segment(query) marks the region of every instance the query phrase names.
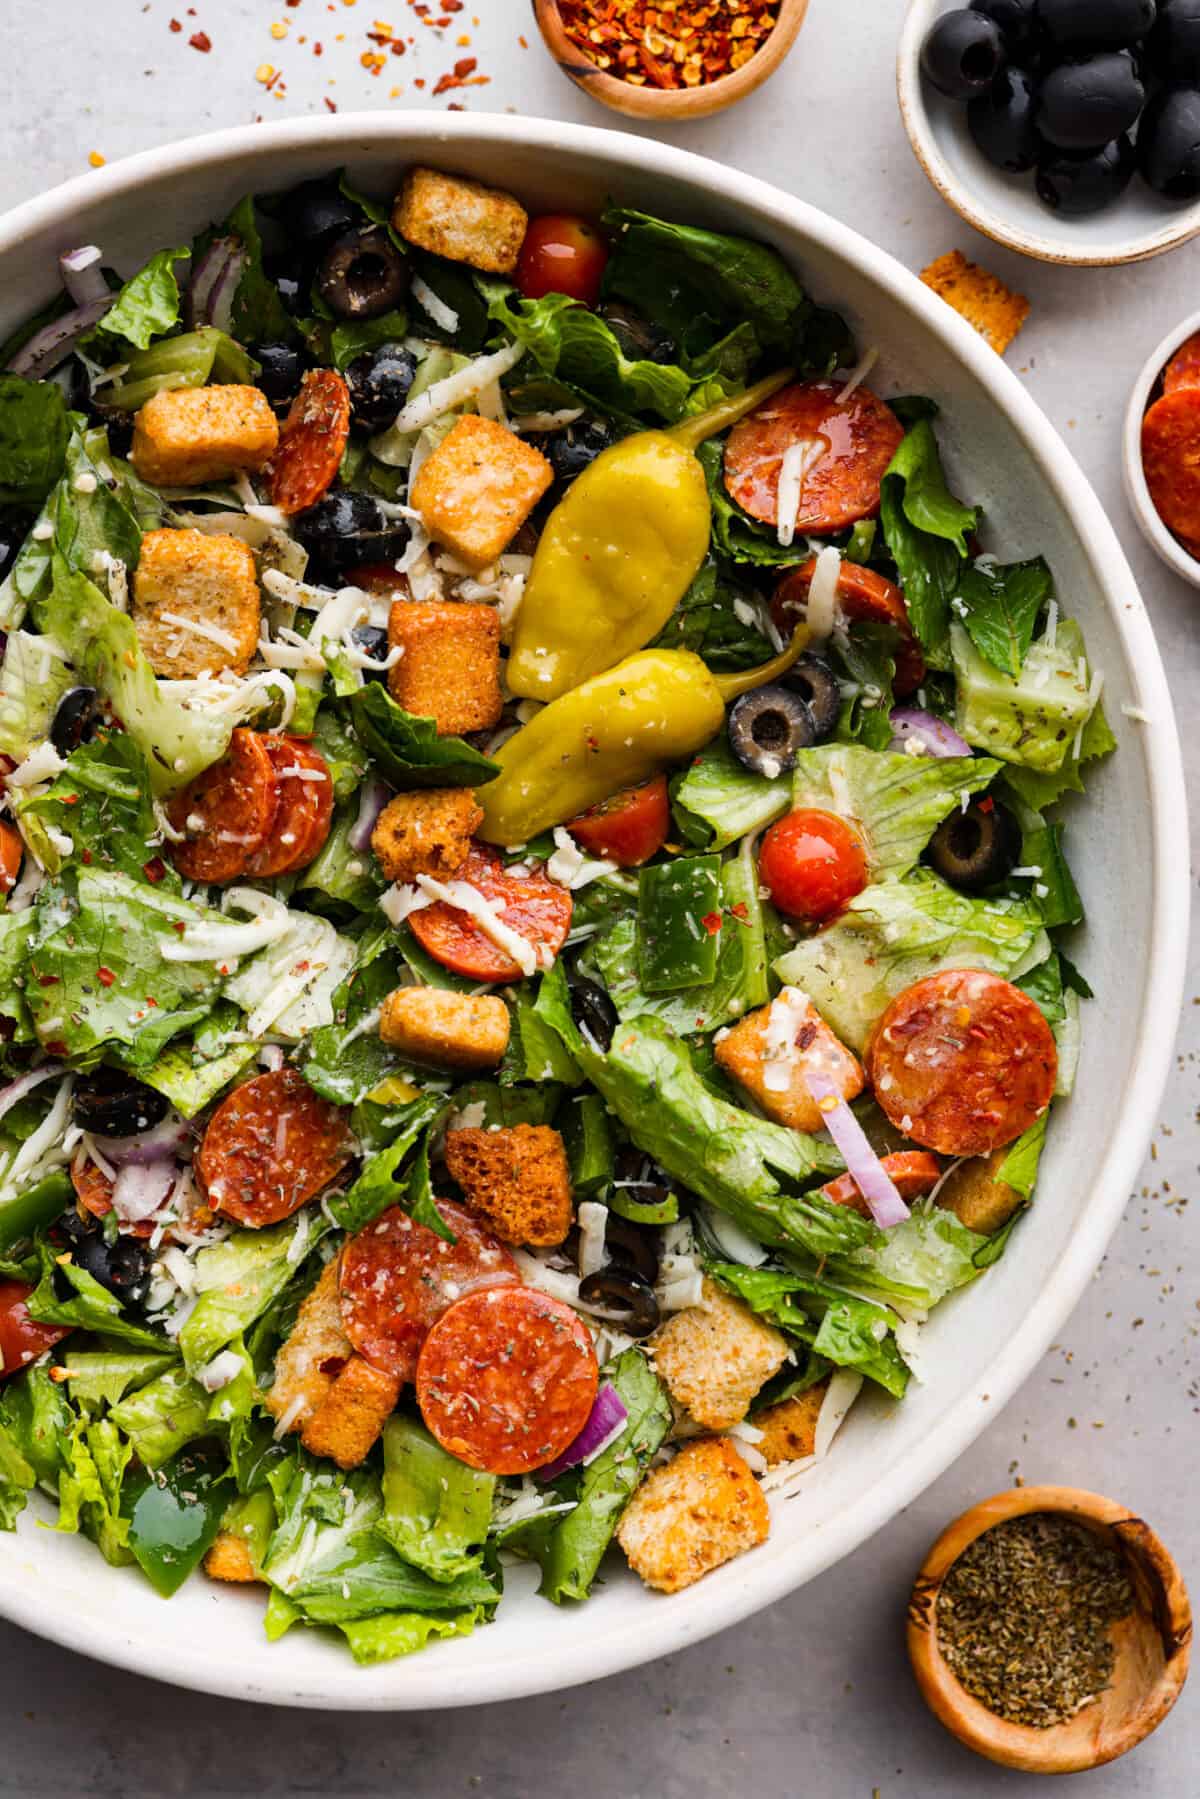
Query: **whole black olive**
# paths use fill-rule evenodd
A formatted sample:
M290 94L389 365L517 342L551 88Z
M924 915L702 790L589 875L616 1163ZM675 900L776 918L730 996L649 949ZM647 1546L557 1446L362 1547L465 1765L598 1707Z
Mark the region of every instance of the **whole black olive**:
M605 1254L610 1264L630 1267L652 1286L657 1279L659 1268L658 1232L656 1227L639 1225L610 1210L607 1218L605 1232Z
M68 690L58 704L50 729L50 741L60 756L66 757L92 737L100 716L99 696L95 687L79 686Z
M298 390L305 370L305 358L297 347L286 343L273 342L255 345L250 352L260 365L257 384L273 406L278 408L288 405Z
M104 1236L102 1222L89 1216L85 1220L77 1211L69 1210L57 1221L56 1231L70 1243L73 1261L102 1286L126 1304L137 1308L144 1299L149 1288L152 1253L144 1240L128 1234L121 1234L110 1244Z
M359 223L359 211L340 191L336 183L325 179L317 179L300 184L285 197L280 210L283 223L289 238L315 248L326 244L331 237L348 231Z
M168 1112L168 1101L161 1093L141 1083L121 1070L102 1066L91 1073L78 1076L72 1093L72 1116L75 1124L91 1133L104 1136L130 1136L149 1130L161 1122Z
M598 455L616 441L616 434L606 421L586 415L563 429L545 434L530 434L527 441L542 452L552 464L559 487L566 486L587 468Z
M822 742L834 731L841 709L841 689L835 673L825 660L813 652L805 652L789 670L785 679L786 685L797 693L807 706L813 722L814 741Z
M675 363L678 358L678 347L674 339L660 327L630 306L618 301L605 301L597 310L616 337L623 354L628 360L647 360L663 363Z
M949 884L964 892L976 893L1003 880L1017 864L1021 846L1021 833L1013 814L1001 804L990 799L984 802L974 801L963 812L957 809L941 824L930 842L927 853L929 863Z
M366 320L377 317L400 305L407 293L410 277L407 261L382 228L372 227L350 232L340 238L327 250L318 267L316 281L319 293L335 314L345 319Z
M1047 72L1041 81L1036 117L1037 129L1049 144L1078 153L1101 148L1126 132L1136 122L1145 101L1145 91L1131 57L1127 51L1110 51L1084 59L1064 62Z
M799 751L812 746L816 740L814 721L807 705L798 693L777 683L770 683L740 696L730 708L727 723L729 743L735 757L747 769L773 779L793 768Z
M660 1310L652 1286L630 1267L609 1265L581 1279L578 1290L580 1299L586 1303L604 1307L605 1317L628 1335L638 1337L649 1336L657 1327L660 1320Z
M409 526L402 520L387 521L377 501L367 493L351 489L336 489L323 496L315 505L294 516L291 525L292 533L309 554L311 571L317 579L335 579L360 565L376 562L394 562L408 544Z
M384 627L365 624L354 626L351 633L352 641L362 649L367 655L380 662L386 658L389 650L388 632ZM386 681L387 671L380 669L362 669L362 674L366 680L376 679Z
M303 318L311 314L311 290L314 268L313 255L309 252L294 248L279 255L265 259L264 270L268 278L275 286L285 310L294 317Z
M399 344L387 343L354 359L345 371L355 422L374 432L389 426L404 405L415 376L416 366L414 357Z
M1061 48L1080 48L1117 49L1130 46L1144 36L1154 24L1156 12L1155 0L1038 0L1038 14L1043 28L1053 44Z
M1200 91L1194 88L1173 88L1156 95L1144 112L1138 136L1137 157L1142 177L1152 190L1169 199L1181 200L1194 198L1200 191Z
M995 166L1010 173L1024 173L1034 166L1045 147L1034 122L1038 92L1029 71L1013 65L1002 71L988 92L970 101L967 107L967 125L973 140L987 160Z
M1028 53L1036 45L1039 35L1037 0L970 0L969 10L980 13L994 22L1000 30L1007 54L1011 57L1020 57Z
M1175 82L1194 81L1200 76L1200 0L1160 0L1157 19L1145 45L1149 67L1162 79Z
M1130 137L1124 136L1090 154L1076 155L1066 152L1050 153L1038 163L1035 185L1039 197L1048 208L1065 216L1080 217L1100 211L1121 196L1132 177L1136 164L1136 157Z
M31 515L14 508L0 508L0 580L5 578L16 559L33 521Z
M577 1026L583 1034L607 1053L619 1021L617 1012L607 992L599 984L577 974L571 981L570 994L572 1015Z
M921 53L921 68L933 87L950 99L964 100L987 89L1005 62L1004 41L998 24L982 13L958 8L943 15L926 35Z

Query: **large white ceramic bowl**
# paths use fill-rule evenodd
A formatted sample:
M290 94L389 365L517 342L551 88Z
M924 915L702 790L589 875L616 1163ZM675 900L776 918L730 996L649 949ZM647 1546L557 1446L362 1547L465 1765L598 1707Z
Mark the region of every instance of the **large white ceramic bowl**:
M15 1534L0 1534L0 1613L47 1637L138 1672L237 1698L346 1709L447 1707L569 1686L675 1651L781 1597L856 1548L935 1478L995 1415L1048 1347L1096 1267L1134 1181L1168 1068L1182 986L1187 912L1184 793L1170 703L1150 624L1112 527L1068 451L1000 358L899 264L845 226L775 188L671 147L606 131L506 117L361 116L245 128L175 145L78 179L0 220L0 332L50 295L59 250L93 240L126 272L154 248L183 241L249 189L272 190L345 162L356 182L390 191L402 166L417 158L512 187L532 207L599 209L607 198L770 240L790 259L817 297L847 311L863 345L880 345L882 390L932 393L942 406L941 435L954 485L986 508L989 547L1004 556L1046 552L1065 608L1082 620L1122 750L1091 779L1088 803L1070 819L1070 853L1090 915L1077 955L1100 997L1087 1008L1077 1095L1055 1115L1037 1202L997 1268L938 1312L926 1335L929 1376L900 1406L865 1400L798 1495L777 1506L769 1542L674 1598L655 1597L616 1564L592 1602L570 1611L537 1599L527 1570L515 1570L495 1625L378 1669L356 1668L343 1648L301 1629L272 1647L263 1638L261 1596L193 1579L173 1601L160 1600L135 1571L109 1569L89 1543L42 1529L28 1513ZM1127 722L1122 704L1137 707L1149 722Z

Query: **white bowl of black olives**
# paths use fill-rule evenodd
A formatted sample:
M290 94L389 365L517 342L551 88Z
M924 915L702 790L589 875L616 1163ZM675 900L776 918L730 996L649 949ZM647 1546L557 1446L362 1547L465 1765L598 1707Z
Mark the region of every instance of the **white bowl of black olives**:
M1131 262L1174 248L1200 232L1200 0L975 0L956 6L944 0L911 0L899 46L898 85L902 117L916 156L941 196L966 220L991 238L1043 261L1087 265Z

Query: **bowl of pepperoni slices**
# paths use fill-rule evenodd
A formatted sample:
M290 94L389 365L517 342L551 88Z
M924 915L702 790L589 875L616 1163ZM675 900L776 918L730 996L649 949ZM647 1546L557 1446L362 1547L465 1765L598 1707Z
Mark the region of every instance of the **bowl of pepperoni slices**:
M656 142L517 118L366 116L225 132L103 169L0 220L0 485L5 493L0 690L0 1019L0 1612L77 1650L196 1689L315 1707L427 1709L575 1685L675 1650L768 1604L864 1544L958 1455L1036 1364L1094 1272L1133 1182L1168 1067L1187 931L1178 746L1153 635L1110 523L1067 451L1001 361L889 255L784 192ZM1157 407L1187 413L1179 367Z
M1166 564L1191 584L1200 587L1200 490L1194 475L1200 454L1200 313L1182 322L1157 345L1135 382L1126 414L1123 463L1127 495L1143 535Z

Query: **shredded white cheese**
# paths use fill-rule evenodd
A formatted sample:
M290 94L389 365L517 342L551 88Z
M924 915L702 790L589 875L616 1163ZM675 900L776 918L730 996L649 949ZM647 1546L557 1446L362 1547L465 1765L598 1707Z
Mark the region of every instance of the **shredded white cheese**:
M522 345L512 344L490 355L475 358L464 368L434 383L415 399L409 401L397 416L392 429L404 433L421 430L450 410L476 398L480 392L516 365L525 353Z
M778 480L776 518L777 540L782 547L789 547L793 542L804 482L809 471L825 455L826 445L823 439L803 439L788 445L781 460Z
M194 635L211 642L231 655L237 651L237 641L232 633L216 626L172 612L164 612L160 615L163 622L175 627L186 635Z
M763 1085L768 1092L783 1093L789 1091L795 1071L798 1053L797 1041L801 1030L808 1019L811 1007L808 995L796 987L785 986L770 1005L767 1018L763 1062Z
M459 313L438 296L419 275L414 275L410 284L410 293L430 319L441 329L452 335L459 329Z
M879 349L873 346L868 348L843 385L836 403L840 406L846 402L870 372L878 359Z
M427 875L419 874L415 882L421 890L435 900L440 900L467 913L494 944L512 957L525 976L533 976L539 965L538 953L531 943L503 921L497 909L475 888L465 881L459 880L443 883Z
M581 1278L599 1271L605 1260L605 1244L608 1210L605 1205L592 1201L582 1201L577 1208L577 1219L580 1235L578 1261Z
M831 635L836 621L837 607L837 591L841 565L841 553L835 545L825 545L818 554L810 586L806 611L806 619L813 641L823 641Z
M545 871L549 879L570 890L576 891L617 870L618 864L606 859L587 859L564 827L557 826L553 833L556 848L545 864Z

